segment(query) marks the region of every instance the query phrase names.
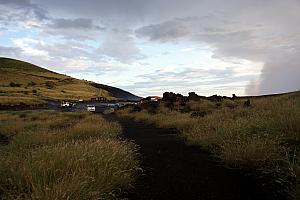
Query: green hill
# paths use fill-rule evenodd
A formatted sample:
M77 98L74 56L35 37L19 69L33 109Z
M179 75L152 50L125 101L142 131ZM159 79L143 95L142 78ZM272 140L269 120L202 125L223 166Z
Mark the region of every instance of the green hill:
M23 61L7 58L0 58L0 105L20 105L18 104L32 105L43 104L47 100L77 100L81 99L85 100L89 100L94 97L104 97L110 100L115 100L119 99L126 100L138 100L138 97L121 89L99 84L93 82L72 78L72 77L60 74Z

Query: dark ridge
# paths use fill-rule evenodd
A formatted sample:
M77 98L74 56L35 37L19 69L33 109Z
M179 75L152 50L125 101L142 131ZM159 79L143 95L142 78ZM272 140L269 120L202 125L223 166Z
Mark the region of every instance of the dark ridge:
M281 93L269 94L262 95L252 96L239 96L237 97L243 99L246 98L261 98L270 97L281 96L289 94L295 94L300 92L300 90L296 91L290 92Z
M117 98L122 100L133 101L138 101L142 98L124 90L114 87L102 84L91 82L90 84L95 87L98 88L103 89L107 91L112 94L112 96L116 97Z

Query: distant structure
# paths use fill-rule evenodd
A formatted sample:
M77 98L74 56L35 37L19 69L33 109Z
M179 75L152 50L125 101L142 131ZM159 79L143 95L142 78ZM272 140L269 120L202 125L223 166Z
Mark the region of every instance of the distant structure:
M140 100L140 103L144 103L155 102L159 102L162 98L158 96L149 96Z
M106 102L107 100L107 98L103 97L95 97L90 99L92 100L90 101L95 102L97 101L102 102Z

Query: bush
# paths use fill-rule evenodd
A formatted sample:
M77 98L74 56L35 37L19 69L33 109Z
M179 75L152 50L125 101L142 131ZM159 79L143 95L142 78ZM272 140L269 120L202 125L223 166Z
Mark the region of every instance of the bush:
M22 84L12 82L11 81L9 85L12 87L21 87Z
M210 113L217 108L216 104L208 100L201 100L199 101L193 101L187 102L187 105L186 105L190 110L195 111L200 111L208 113Z
M48 81L45 83L47 88L50 89L54 88L55 85L54 82L50 81Z
M233 109L237 107L238 105L239 104L235 101L228 99L224 99L223 102L223 106L228 108Z
M35 82L32 81L26 85L29 87L31 87L37 85Z

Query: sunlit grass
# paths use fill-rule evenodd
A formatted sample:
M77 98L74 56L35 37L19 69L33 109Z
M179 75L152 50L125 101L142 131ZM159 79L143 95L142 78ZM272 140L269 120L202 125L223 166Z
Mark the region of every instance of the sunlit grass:
M0 96L0 104L5 106L16 105L30 105L34 106L41 105L45 105L46 103L46 101L37 98L31 97L27 97L17 96L19 97L13 96Z
M80 99L89 100L93 97L99 97L97 96L105 97L108 99L116 99L109 92L103 89L94 87L88 81L72 78L68 76L52 72L26 62L10 59L0 58L0 106L12 106L25 105L36 106L45 103L44 99L55 100L78 100Z
M20 112L0 112L0 133L11 137L10 144L0 147L0 194L5 199L114 199L124 190L131 188L138 169L138 162L136 156L136 147L132 144L128 142L119 140L118 136L121 130L120 125L114 122L108 122L100 116L86 113L63 113L52 111L24 111Z

